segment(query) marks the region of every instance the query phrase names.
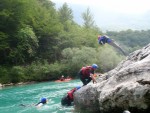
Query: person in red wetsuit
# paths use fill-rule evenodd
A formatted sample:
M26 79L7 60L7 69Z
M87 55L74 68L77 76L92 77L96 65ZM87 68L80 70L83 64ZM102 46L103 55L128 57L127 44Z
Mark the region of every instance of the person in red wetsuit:
M82 80L83 86L88 84L92 79L94 84L95 82L96 84L96 81L94 77L94 72L98 67L98 65L96 64L94 64L91 66L82 67L79 72L79 75L81 82Z
M68 92L66 93L68 94L64 96L61 100L61 105L66 106L71 106L74 99L73 96L74 92L80 89L82 87L78 86L74 88Z

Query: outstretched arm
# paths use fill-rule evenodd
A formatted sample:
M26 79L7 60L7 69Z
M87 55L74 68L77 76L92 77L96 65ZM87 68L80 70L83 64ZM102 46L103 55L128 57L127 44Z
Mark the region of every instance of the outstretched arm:
M91 74L91 77L93 81L93 83L97 83L97 81L95 79L94 74Z

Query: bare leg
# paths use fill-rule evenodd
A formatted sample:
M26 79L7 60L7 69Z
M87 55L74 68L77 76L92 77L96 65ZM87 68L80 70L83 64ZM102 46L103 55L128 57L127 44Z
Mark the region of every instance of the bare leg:
M110 43L108 44L118 49L122 52L125 57L126 55L126 54L118 44L113 41Z

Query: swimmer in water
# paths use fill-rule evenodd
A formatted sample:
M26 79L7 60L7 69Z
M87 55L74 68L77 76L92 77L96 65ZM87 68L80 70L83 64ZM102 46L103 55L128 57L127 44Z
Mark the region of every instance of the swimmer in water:
M44 97L40 99L42 100L34 106L39 107L40 107L44 105L45 104L47 104L48 100L48 99Z
M48 100L48 99L44 97L42 98L41 98L40 102L38 102L37 104L33 104L27 105L21 104L19 105L25 107L29 107L36 106L38 108L39 108L44 105L47 104Z

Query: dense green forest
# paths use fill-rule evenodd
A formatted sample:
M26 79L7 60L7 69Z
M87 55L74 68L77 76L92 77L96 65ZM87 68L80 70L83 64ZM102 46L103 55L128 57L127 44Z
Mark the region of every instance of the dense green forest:
M89 8L81 14L83 21L83 25L78 25L74 20L72 9L65 3L58 9L55 8L55 4L48 0L0 0L0 83L13 83L31 81L44 81L58 79L62 75L76 77L79 70L82 66L90 65L94 63L98 64L99 68L96 72L104 72L108 71L112 69L121 61L125 58L120 52L110 46L106 44L103 46L98 45L97 38L97 34L104 34L96 24L93 19L92 13L91 13ZM129 54L131 52L144 46L150 42L150 30L144 31L138 31L129 30L125 31L116 32L108 31L105 33L119 43L122 48Z

